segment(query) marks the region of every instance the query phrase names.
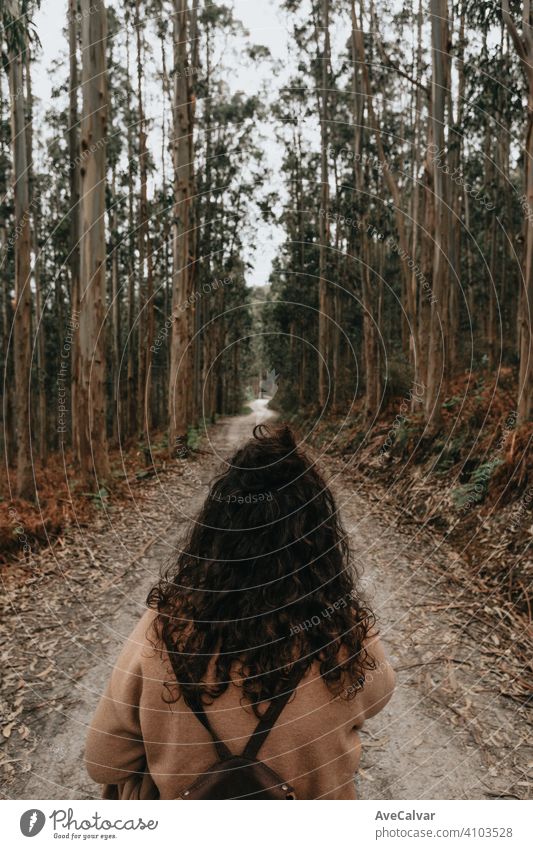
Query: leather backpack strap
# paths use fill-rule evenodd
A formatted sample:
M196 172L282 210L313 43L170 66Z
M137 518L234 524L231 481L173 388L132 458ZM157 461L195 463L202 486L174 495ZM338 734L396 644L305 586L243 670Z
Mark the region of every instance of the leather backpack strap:
M211 725L201 701L195 699L192 708L194 714L206 729L209 733L213 741L219 760L223 761L233 757L231 752L224 742L220 739Z
M223 741L218 736L212 727L210 723L200 698L188 696L184 697L186 702L194 714L206 729L212 738L219 760L223 761L234 756ZM174 648L170 642L166 641L166 646L171 665L179 685L181 686L174 666Z
M265 713L256 726L243 751L242 756L251 760L257 760L258 753L265 740L296 688L296 684L278 697L273 698ZM187 700L194 714L210 734L220 761L234 757L228 747L218 736L211 725L200 698L193 698L189 695ZM173 670L174 669L173 656L173 647L167 643L167 649Z
M251 760L256 760L260 749L267 737L293 693L295 688L292 688L271 700L271 702L265 713L259 722L247 743L243 752L242 756Z

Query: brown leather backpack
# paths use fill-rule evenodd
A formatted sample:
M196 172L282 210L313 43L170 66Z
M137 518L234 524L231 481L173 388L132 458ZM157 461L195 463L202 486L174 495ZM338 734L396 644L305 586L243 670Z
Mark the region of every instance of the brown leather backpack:
M294 800L296 796L293 787L262 762L257 760L258 752L292 694L292 689L272 701L248 741L241 755L233 755L225 744L218 736L212 727L201 702L194 702L193 711L212 737L218 760L177 798L182 800L197 799L213 800L218 799L235 799L252 800L263 799Z

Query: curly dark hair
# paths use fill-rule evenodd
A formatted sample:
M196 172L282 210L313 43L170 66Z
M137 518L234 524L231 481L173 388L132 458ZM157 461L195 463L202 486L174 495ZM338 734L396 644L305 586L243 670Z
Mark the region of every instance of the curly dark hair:
M264 426L255 427L252 439L236 452L224 473L216 479L177 559L148 595L148 605L158 611L155 623L157 643L167 648L179 687L173 702L182 694L188 706L211 702L223 693L237 674L244 695L259 717L258 705L293 687L316 661L330 693L350 698L364 685L365 670L375 667L364 646L375 619L355 588L356 573L332 494L311 460L297 446L291 430L285 426L272 431ZM206 670L214 657L215 683L205 683Z

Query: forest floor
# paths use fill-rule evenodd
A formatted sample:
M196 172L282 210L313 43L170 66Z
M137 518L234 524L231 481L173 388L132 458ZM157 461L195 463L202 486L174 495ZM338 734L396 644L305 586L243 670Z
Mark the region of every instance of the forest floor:
M386 709L363 729L363 758L357 782L359 796L370 799L403 799L529 797L527 771L533 760L526 709L510 688L502 690L500 663L511 663L513 656L512 631L504 627L494 600L477 594L461 576L464 563L429 530L405 526L399 508L365 492L366 482L356 477L338 457L320 457L320 464L337 496L365 591L377 614L382 636L398 674L397 691ZM3 677L0 694L0 766L4 798L97 798L100 790L85 776L83 750L87 726L121 646L142 611L148 588L154 583L206 493L208 483L231 451L250 434L253 426L270 415L263 402L254 402L251 415L220 419L190 458L131 489L125 503L106 506L88 528L70 528L52 547L37 553L30 564L3 568L3 613L0 634Z

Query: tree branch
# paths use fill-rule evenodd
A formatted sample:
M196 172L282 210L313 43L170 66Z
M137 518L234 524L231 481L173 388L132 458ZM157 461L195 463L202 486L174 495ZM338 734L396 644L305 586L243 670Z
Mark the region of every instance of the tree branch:
M430 99L430 91L429 87L423 84L418 78L414 77L406 71L397 63L390 58L385 49L375 18L375 11L372 4L371 11L371 17L372 25L377 37L376 38L378 49L384 64L389 66L401 76L423 91L427 98Z
M517 53L522 63L527 82L530 83L533 72L533 67L528 57L524 44L510 13L509 0L502 0L501 6L502 16L504 22L514 43Z

